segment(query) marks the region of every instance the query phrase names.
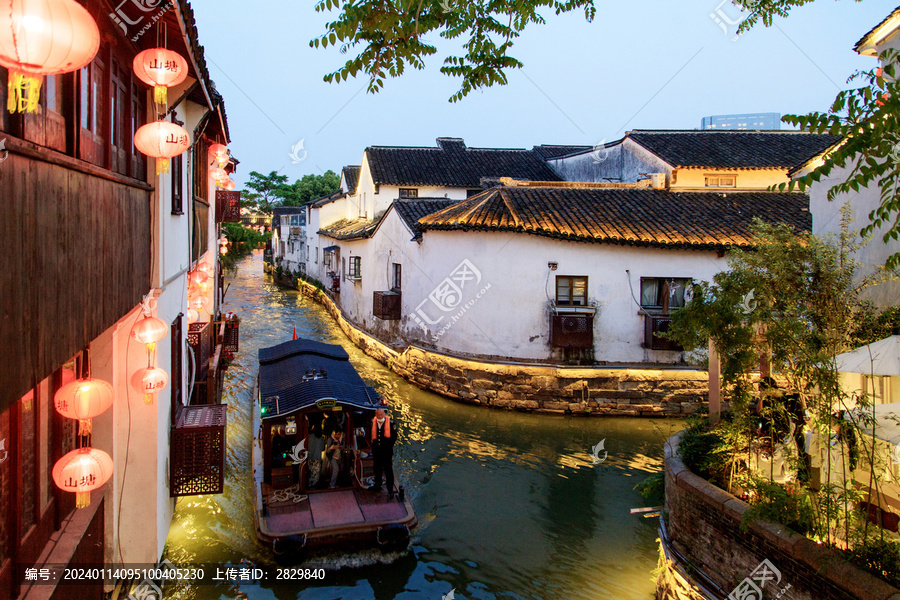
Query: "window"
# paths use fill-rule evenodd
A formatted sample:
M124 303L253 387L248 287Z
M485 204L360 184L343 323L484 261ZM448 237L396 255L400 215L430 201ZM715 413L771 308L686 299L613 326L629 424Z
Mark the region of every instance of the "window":
M326 267L331 267L332 265L332 252L326 250L326 251L323 252L323 265Z
M643 308L666 310L678 308L684 306L685 287L693 280L689 278L670 278L650 277L641 279L641 296L640 303Z
M402 268L401 264L393 263L393 282L392 289L395 291L401 291L402 275Z
M346 280L346 258L342 258L341 267L341 278L342 280Z
M705 175L705 187L713 187L736 188L736 175Z
M174 423L177 414L175 410L184 404L182 384L184 339L182 332L182 325L183 313L180 313L172 323L170 328L171 336L171 363L169 372L171 389L171 418Z
M557 306L587 306L587 276L557 276L556 281L556 302Z
M319 251L318 247L316 247L315 252L315 264L318 264L319 258Z
M366 218L366 193L364 192L358 196L358 218Z
M418 198L418 190L415 188L399 188L399 198Z
M171 182L172 188L172 205L171 212L175 215L180 215L184 214L183 191L183 156L179 155L170 159Z
M361 256L351 256L349 260L349 267L348 278L351 279L357 280L361 279Z
M193 261L199 260L207 251L209 243L209 205L202 201L196 200L193 202L194 218L192 256Z

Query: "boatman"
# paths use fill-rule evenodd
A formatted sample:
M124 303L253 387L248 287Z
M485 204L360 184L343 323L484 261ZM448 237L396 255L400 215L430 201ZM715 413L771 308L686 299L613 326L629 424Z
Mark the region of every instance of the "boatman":
M384 473L389 498L393 498L394 477L392 464L393 446L396 439L396 429L391 423L389 418L383 409L377 409L372 422L372 432L371 436L374 464L374 484L370 489L377 491L381 490L382 473Z

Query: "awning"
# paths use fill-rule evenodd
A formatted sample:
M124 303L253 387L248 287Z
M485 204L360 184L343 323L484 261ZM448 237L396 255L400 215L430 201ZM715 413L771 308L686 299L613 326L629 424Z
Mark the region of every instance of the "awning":
M870 436L873 432L873 424L866 419L874 419L874 437L896 446L900 443L900 403L890 403L854 409L853 414L862 425L862 430ZM846 421L852 419L849 411L845 416Z
M900 335L895 335L884 339L836 356L835 359L838 372L867 374L881 376L900 376Z
M339 246L335 245L333 245L331 246L326 247L322 250L325 252L329 252L337 250L339 250Z

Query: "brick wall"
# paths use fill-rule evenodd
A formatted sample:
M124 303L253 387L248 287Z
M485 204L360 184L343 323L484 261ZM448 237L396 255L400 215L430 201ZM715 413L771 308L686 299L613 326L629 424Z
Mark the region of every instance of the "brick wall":
M769 560L781 573L781 580L777 586L771 581L764 587L768 598L775 598L782 589L780 600L900 600L900 591L846 561L838 554L781 525L765 522L749 522L745 531L741 529L742 517L749 507L746 503L690 472L677 455L679 434L667 441L665 467L666 505L664 534L675 553L660 560L664 572L657 597L661 600L680 600L698 597L687 594L682 586L672 585L672 578L665 575L676 571L674 563L681 562L681 572L698 581L705 576L727 594L731 592L765 560ZM684 560L672 559L677 552Z

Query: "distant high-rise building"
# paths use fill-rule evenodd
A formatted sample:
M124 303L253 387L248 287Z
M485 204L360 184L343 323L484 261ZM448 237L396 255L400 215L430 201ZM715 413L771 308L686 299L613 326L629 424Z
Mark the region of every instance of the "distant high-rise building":
M748 114L716 115L702 118L701 127L702 130L779 130L781 123L781 114L777 113L754 113Z

